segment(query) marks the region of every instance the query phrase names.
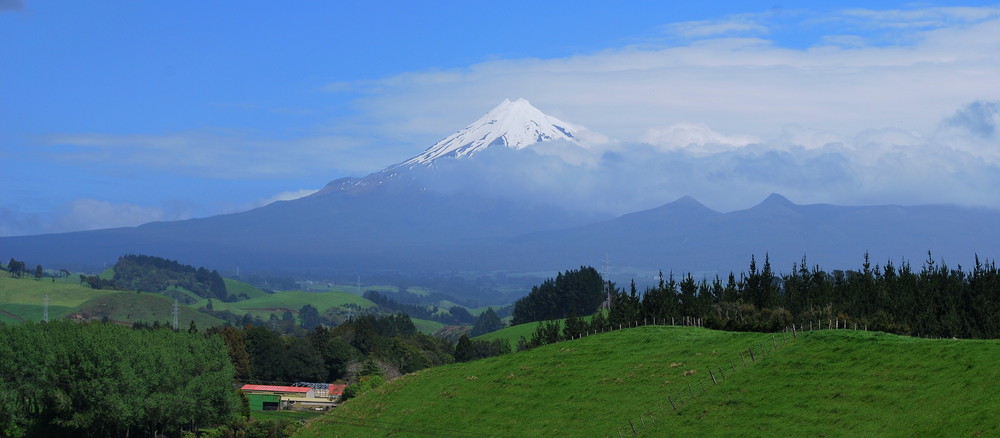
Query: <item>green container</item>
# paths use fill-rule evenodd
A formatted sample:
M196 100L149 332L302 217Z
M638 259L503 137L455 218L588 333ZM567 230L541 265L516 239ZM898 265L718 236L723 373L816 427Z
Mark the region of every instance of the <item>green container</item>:
M280 406L280 395L260 394L246 394L249 401L250 409L259 411L266 410L278 410Z

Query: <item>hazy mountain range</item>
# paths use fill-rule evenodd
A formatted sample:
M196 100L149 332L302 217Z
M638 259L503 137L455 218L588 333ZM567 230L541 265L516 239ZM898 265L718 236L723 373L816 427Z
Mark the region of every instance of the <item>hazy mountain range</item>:
M934 259L969 265L975 254L992 259L1000 249L1000 211L943 205L911 206L873 206L797 205L776 193L750 209L719 213L687 196L656 208L613 217L602 211L531 193L531 186L489 187L491 171L506 176L495 181L507 181L518 172L517 160L532 160L544 156L573 161L573 151L602 138L586 129L548 116L523 100L505 101L469 126L435 144L421 154L363 178L344 178L333 181L317 193L297 200L278 202L245 212L181 221L151 223L135 227L45 235L0 238L0 258L12 257L48 267L98 268L127 253L154 255L230 272L237 269L317 275L376 272L471 273L546 273L586 265L600 266L605 259L618 274L643 276L657 271L726 273L745 269L753 253L761 264L766 253L775 270L786 272L805 255L810 266L817 263L826 269L856 269L867 251L875 263L909 261L918 267L932 250ZM488 158L536 147L540 153L505 156L500 161Z

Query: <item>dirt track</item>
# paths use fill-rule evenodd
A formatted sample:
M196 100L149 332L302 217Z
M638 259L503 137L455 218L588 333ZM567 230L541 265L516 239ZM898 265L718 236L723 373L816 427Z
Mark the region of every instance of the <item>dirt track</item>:
M0 310L0 314L2 314L12 318L20 322L25 322L25 320L19 316L9 312L2 310Z

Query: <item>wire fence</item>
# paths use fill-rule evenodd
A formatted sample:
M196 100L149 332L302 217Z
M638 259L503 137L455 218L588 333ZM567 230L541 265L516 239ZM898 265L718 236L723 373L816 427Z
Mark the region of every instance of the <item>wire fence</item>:
M708 375L688 380L686 385L666 395L661 401L650 406L636 417L628 419L617 427L615 433L606 436L623 438L629 435L637 435L650 427L670 413L683 409L688 403L717 385L724 384L729 378L743 370L756 364L776 353L779 348L798 337L799 330L795 327L791 327L779 333L772 333L770 341L759 341L749 345L734 356L729 357L727 361L718 362L708 369ZM686 377L694 374L685 374Z
M638 435L669 413L683 409L686 404L716 385L723 384L728 378L776 353L781 347L797 338L800 333L821 330L859 330L868 331L868 326L835 318L824 320L818 320L805 323L793 324L779 333L772 333L770 343L761 340L754 345L749 345L728 360L709 368L709 375L689 381L686 386L669 394L659 403L655 404L635 418L627 418L625 423L618 426L615 434L606 436L623 438L629 435ZM702 320L695 318L683 321L683 325L693 325L700 326ZM638 322L617 327L618 329L639 326Z

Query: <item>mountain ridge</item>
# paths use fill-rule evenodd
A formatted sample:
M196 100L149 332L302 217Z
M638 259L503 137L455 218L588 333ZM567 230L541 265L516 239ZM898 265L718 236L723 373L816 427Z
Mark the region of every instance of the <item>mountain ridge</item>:
M455 179L497 164L491 160L471 160L473 156L491 148L502 155L546 141L578 142L579 134L589 131L545 115L522 99L512 102L507 100L470 125L410 159L360 178L349 177L332 180L322 190L300 199L277 202L248 211L180 221L149 223L134 227L57 234L0 238L0 259L11 257L47 266L98 267L125 254L155 255L224 271L235 268L309 274L381 272L554 272L575 266L599 264L608 255L620 269L639 275L649 271L668 270L716 273L743 269L752 255L768 256L778 270L800 261L803 255L827 268L855 268L866 252L875 260L924 260L928 250L949 260L970 260L976 253L990 258L1000 245L1000 211L936 205L907 207L891 205L850 207L827 204L798 205L776 192L750 208L722 213L711 209L689 195L659 206L614 217L531 194L533 187L470 187ZM518 153L499 160L509 166L539 155ZM460 169L445 186L430 183L448 169ZM447 165L433 166L436 160L447 160Z

